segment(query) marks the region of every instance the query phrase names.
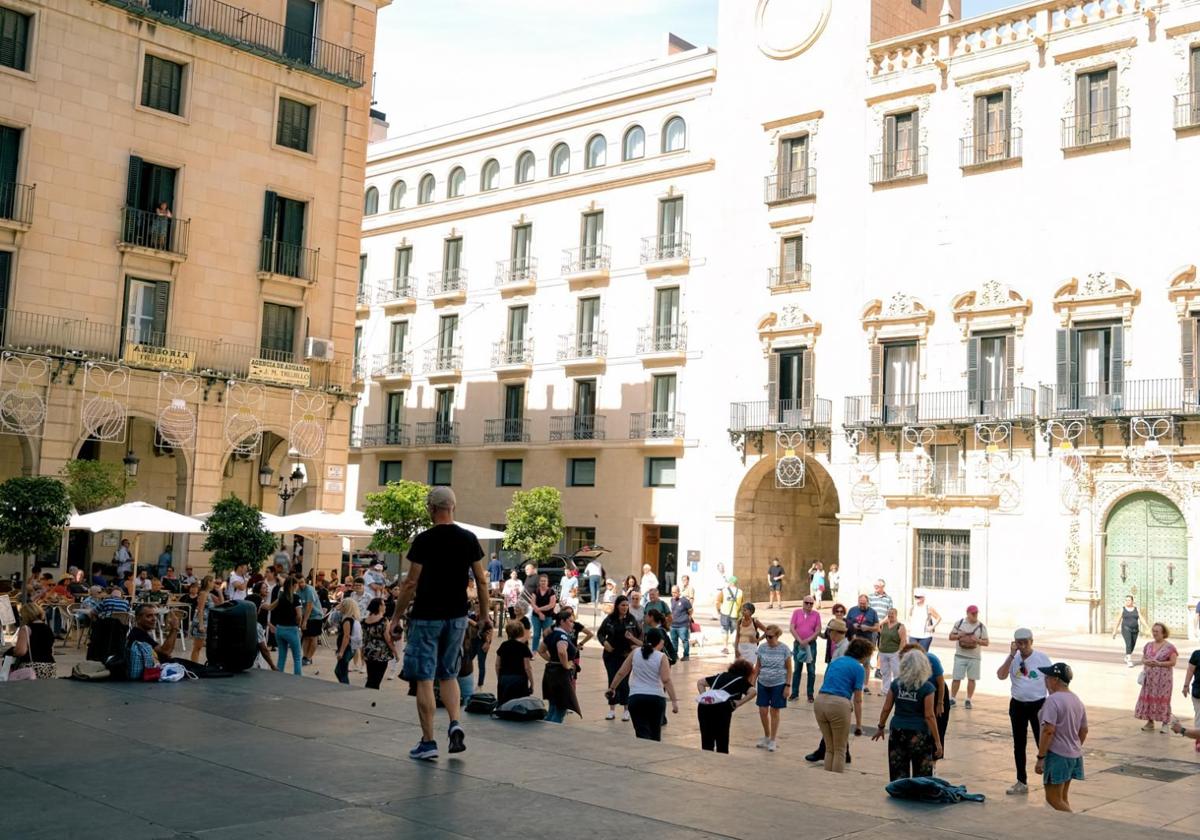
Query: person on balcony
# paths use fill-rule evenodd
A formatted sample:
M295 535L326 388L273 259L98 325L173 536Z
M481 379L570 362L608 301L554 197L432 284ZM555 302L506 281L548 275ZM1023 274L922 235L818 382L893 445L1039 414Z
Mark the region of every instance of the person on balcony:
M156 208L153 223L153 247L159 250L168 250L170 232L173 216L166 201L160 201Z

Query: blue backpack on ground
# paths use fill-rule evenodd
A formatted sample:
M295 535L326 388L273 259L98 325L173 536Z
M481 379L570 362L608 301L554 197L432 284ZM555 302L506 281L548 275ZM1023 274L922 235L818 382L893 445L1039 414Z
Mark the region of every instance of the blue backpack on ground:
M887 793L894 798L936 803L954 803L962 801L984 802L985 795L968 793L965 786L956 785L937 777L898 778L886 786Z

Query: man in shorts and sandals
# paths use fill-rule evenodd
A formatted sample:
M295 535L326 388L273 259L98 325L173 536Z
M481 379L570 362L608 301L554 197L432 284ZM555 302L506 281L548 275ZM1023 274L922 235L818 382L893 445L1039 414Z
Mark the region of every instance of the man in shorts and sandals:
M729 637L736 632L736 626L744 599L744 592L737 586L738 580L736 576L730 576L727 580L727 584L718 593L716 605L724 640L723 654L729 654Z
M967 695L964 708L970 711L977 682L980 678L982 659L982 648L988 646L989 642L986 628L979 619L979 610L976 605L967 606L966 617L956 622L949 635L949 640L957 643L954 658L950 705L955 705L958 691L962 680L967 679Z
M438 746L434 736L435 699L432 681L438 680L441 698L450 718L448 731L449 753L465 751L465 733L458 719L461 707L458 679L468 623L468 574L473 571L476 580L485 580L484 553L477 538L469 531L454 523L455 495L449 487L437 486L430 490L426 503L433 525L415 537L407 555L411 568L403 584L388 631L394 635L400 621L412 604L404 656L404 674L415 685L422 739L409 754L412 759L427 760L438 758ZM478 631L484 633L490 626L489 594L486 587L478 587Z

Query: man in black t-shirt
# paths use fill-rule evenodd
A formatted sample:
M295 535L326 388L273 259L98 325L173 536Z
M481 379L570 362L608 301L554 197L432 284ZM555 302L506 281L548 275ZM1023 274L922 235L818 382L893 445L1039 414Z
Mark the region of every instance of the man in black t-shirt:
M433 525L414 539L407 556L411 565L388 630L394 631L411 602L412 607L404 656L404 672L416 688L422 738L409 757L423 761L438 757L438 748L433 736L435 705L433 680L438 679L441 699L451 719L448 734L450 754L465 751L464 731L457 718L460 707L460 693L457 680L467 625L469 572L473 571L476 580L485 580L484 553L477 538L470 532L454 524L455 495L449 487L439 486L429 492L426 503ZM480 633L490 627L487 587L478 587Z

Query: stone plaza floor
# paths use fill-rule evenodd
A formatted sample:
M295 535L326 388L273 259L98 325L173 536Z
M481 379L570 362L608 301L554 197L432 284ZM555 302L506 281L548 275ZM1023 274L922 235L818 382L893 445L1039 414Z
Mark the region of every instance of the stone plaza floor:
M604 721L603 670L595 643L586 647L580 689L584 720L571 716L565 725L505 723L466 715L467 753L447 756L444 713L439 711L440 760L418 764L405 756L418 737L415 706L399 680L388 680L378 692L362 690L363 674L352 674L352 688L332 683L332 654L322 649L307 678L258 671L226 679L169 684L83 683L65 680L0 685L0 786L3 796L0 836L7 838L278 838L289 837L554 838L594 835L767 838L792 833L809 838L905 836L999 838L1029 836L1126 840L1131 830L1155 827L1157 836L1200 835L1200 753L1179 736L1140 732L1131 712L1137 691L1136 670L1123 667L1118 644L1095 637L1042 647L1076 667L1076 688L1089 707L1087 781L1072 786L1073 816L1049 811L1036 784L1027 798L1003 795L1014 779L1005 686L994 678L1002 647L988 651L973 710L954 707L940 776L987 795L987 802L934 807L892 800L886 794L886 745L856 737L847 774L835 777L802 760L819 740L810 705L802 700L783 712L778 753L754 749L761 732L752 704L736 712L730 756L701 753L695 716L695 681L726 661L711 641L672 671L681 705L658 744L636 741L629 723ZM1189 721L1193 710L1181 693L1183 665L1176 672L1175 714ZM876 693L865 700L864 724L877 722L880 699ZM64 674L76 656L69 646L59 661ZM950 662L948 642L933 648ZM1184 641L1181 662L1193 648Z

